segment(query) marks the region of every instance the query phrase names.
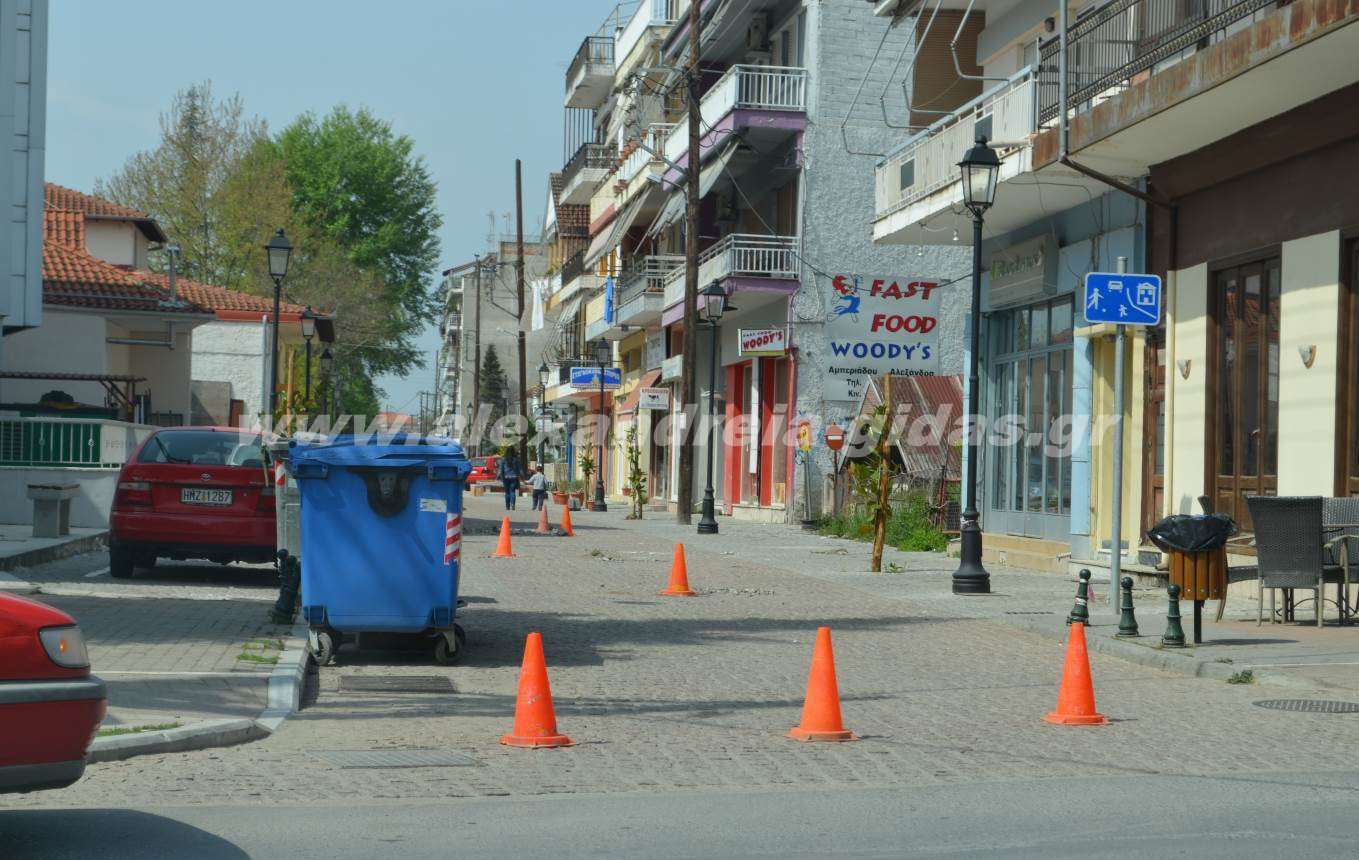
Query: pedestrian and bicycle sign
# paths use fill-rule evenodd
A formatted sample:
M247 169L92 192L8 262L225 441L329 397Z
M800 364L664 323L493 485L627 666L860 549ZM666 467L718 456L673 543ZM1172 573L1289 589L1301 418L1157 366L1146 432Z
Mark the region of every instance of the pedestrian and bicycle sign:
M1124 273L1092 273L1085 275L1084 315L1088 322L1146 326L1155 325L1160 321L1161 311L1162 281L1159 276L1148 274Z
M592 366L571 367L570 383L573 388L582 389L592 389L617 390L621 385L621 369L616 367L609 367L603 368L603 382L601 387L600 376L601 367Z

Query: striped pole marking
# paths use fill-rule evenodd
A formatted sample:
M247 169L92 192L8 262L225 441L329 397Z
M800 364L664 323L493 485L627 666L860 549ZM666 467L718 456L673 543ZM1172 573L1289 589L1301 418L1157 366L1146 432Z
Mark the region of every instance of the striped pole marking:
M448 565L460 557L461 525L461 516L451 512L447 514L446 521L444 564Z

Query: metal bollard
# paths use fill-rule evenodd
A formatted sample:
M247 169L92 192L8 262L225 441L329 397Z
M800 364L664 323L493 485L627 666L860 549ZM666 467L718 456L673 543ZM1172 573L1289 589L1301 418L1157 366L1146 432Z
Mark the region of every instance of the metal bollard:
M1079 573L1080 582L1078 586L1077 594L1073 608L1067 620L1068 625L1075 622L1080 622L1088 626L1089 620L1088 602L1091 573L1088 569L1082 569Z
M300 562L285 549L280 549L277 554L280 579L280 587L279 596L270 614L270 618L273 623L283 625L292 625L296 617L300 586Z
M1116 635L1120 637L1135 637L1140 635L1138 625L1135 617L1132 594L1133 581L1132 577L1123 577L1121 581L1122 595L1122 606L1119 627Z
M1162 637L1162 647L1184 647L1186 643L1179 610L1179 598L1181 591L1180 585L1172 584L1168 587L1169 605L1167 615L1167 624L1165 632Z

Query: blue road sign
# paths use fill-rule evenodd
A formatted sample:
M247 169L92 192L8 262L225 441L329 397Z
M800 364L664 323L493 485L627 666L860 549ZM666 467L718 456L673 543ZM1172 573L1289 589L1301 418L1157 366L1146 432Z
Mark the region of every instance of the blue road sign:
M596 366L571 367L570 383L572 387L580 389L593 389L598 390L600 386L600 368ZM621 385L621 369L616 367L605 367L604 372L603 386L604 390L617 390Z
M1084 316L1089 323L1111 323L1146 326L1158 324L1161 314L1162 281L1158 275L1127 273L1092 273L1085 275Z

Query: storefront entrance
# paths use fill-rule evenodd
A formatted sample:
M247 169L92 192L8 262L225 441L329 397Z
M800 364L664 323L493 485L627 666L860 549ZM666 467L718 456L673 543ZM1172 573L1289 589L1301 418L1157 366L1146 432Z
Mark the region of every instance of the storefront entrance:
M1215 511L1231 516L1245 532L1253 529L1246 501L1248 495L1277 495L1280 299L1281 277L1280 258L1274 258L1219 270L1212 277L1212 316L1214 336L1209 382L1210 428L1208 461L1211 474L1209 481Z
M1340 375L1338 405L1339 411L1337 444L1339 451L1336 496L1359 496L1359 240L1351 240L1346 249L1343 274L1342 305L1342 325L1340 331Z
M725 433L725 497L728 505L785 506L788 498L788 466L791 449L788 443L790 374L792 362L787 358L759 358L731 365L726 368L727 419L732 429Z
M993 313L988 318L987 384L988 420L984 456L988 456L985 525L987 531L1053 540L1068 540L1071 502L1070 437L1072 402L1072 365L1073 301L1069 295L1051 302ZM1003 444L1002 436L1014 439L1013 444Z

